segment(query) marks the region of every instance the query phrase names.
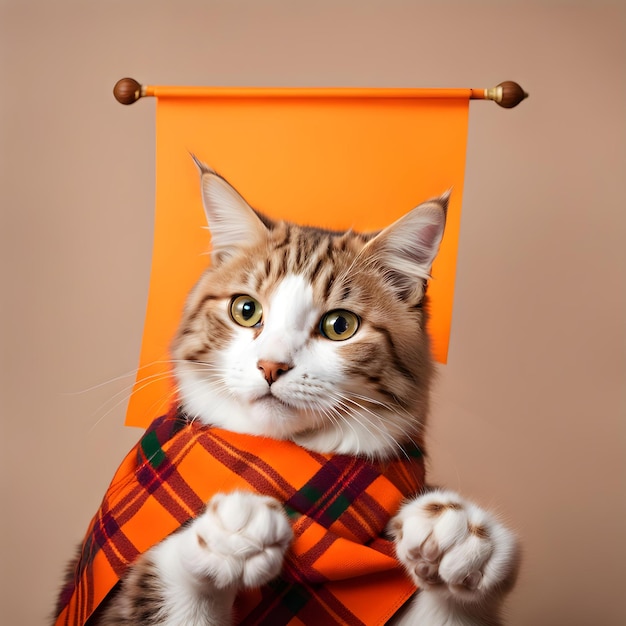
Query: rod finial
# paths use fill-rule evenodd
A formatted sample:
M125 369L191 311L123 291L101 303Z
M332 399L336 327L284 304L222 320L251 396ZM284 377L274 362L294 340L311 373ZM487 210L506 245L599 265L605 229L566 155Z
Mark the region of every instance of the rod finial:
M484 99L492 100L500 106L504 108L512 108L516 106L526 98L528 97L528 93L517 83L513 81L505 81L493 88L485 89Z
M116 100L122 104L127 105L132 104L142 97L143 93L141 84L132 78L123 78L118 80L113 89L113 93Z
M504 81L498 85L502 90L502 95L501 100L497 103L504 108L512 108L516 106L528 97L528 93L517 83L513 81Z

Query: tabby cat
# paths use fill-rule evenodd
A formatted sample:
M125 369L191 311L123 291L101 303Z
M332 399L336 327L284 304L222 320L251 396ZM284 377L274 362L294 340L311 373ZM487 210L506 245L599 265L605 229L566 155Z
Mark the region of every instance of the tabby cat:
M204 206L212 236L211 264L190 294L171 350L177 389L185 414L204 423L231 431L292 441L313 452L355 455L380 460L396 457L408 441L423 446L433 368L426 331L426 285L443 233L449 195L425 202L379 233L335 232L271 220L253 209L226 180L198 160ZM279 574L293 532L281 505L269 497L243 491L215 495L201 515L140 557L127 573L120 588L90 622L102 626L144 623L165 625L227 626L233 622L233 603L239 589L263 586ZM393 617L389 624L453 625L500 624L502 600L513 584L519 560L516 536L487 512L448 490L428 489L403 504L387 527L399 560L422 590ZM157 609L151 618L138 618L152 602ZM261 547L251 552L241 548L242 542Z

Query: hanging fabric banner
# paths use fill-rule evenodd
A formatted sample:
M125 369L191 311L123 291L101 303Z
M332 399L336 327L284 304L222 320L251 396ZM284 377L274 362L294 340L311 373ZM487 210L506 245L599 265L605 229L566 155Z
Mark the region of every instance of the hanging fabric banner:
M148 94L157 97L156 208L152 270L139 370L127 413L127 425L146 427L156 415L166 411L173 394L168 351L188 292L209 262L210 238L202 208L198 173L189 153L195 155L230 181L252 206L271 217L334 229L379 230L423 201L452 189L444 238L429 284L431 349L437 361L446 363L451 320L465 162L469 103L473 89L220 89L148 87Z
M241 488L277 498L290 514L295 537L278 580L251 593L238 593L236 607L242 624L284 623L383 626L414 593L415 587L398 561L385 530L401 501L422 490L425 464L420 449L407 445L397 457L380 463L359 457L312 453L290 441L278 441L216 429L189 418L171 402L174 395L168 347L175 333L187 294L209 262L210 236L205 223L198 174L190 152L228 179L251 205L268 216L331 229L373 231L390 224L423 201L452 189L445 234L429 286L432 347L436 360L446 362L451 321L464 175L469 99L492 99L509 109L526 96L516 83L503 83L492 90L330 89L224 89L144 87L129 78L116 84L116 98L127 105L146 95L157 96L156 214L151 279L139 370L127 414L128 425L148 427L137 446L124 459L87 531L74 573L67 580L57 605L57 626L82 625L102 610L103 602L138 557L200 512L214 494Z

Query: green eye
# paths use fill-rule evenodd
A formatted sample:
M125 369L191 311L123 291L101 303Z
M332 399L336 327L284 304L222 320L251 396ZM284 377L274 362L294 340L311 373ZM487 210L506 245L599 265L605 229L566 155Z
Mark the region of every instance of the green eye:
M246 295L240 295L235 297L231 300L230 309L230 313L233 320L238 324L245 327L253 327L261 321L263 312L261 304L255 299Z
M320 330L324 336L333 341L342 341L351 338L358 330L360 323L358 316L351 312L344 310L335 310L327 313L322 317L320 324Z

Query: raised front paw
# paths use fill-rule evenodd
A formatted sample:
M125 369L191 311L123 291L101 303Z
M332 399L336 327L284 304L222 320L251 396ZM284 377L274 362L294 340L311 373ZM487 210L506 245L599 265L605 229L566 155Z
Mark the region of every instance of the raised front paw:
M433 491L406 503L390 524L390 529L395 539L397 556L418 585L423 589L451 594L464 602L481 601L487 596L506 591L511 587L517 569L518 553L517 541L514 535L487 512L450 491Z
M185 535L181 556L185 568L198 578L209 578L217 588L236 587L255 587L263 585L278 575L282 566L284 555L294 537L291 526L279 502L272 498L238 490L232 493L215 495L209 502L204 512L183 531Z

